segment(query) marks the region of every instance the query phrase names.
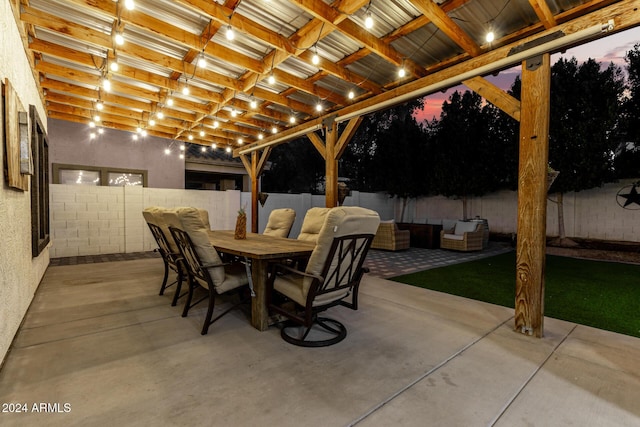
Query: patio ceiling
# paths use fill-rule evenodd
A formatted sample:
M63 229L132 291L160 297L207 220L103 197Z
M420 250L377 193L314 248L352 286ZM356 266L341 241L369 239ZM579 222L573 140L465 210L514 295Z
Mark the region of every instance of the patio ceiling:
M428 82L447 82L462 72L499 62L500 57L490 57L492 52L561 28L568 23L612 5L638 8L637 0L458 0L440 1L420 0L135 0L131 11L124 0L20 0L19 18L24 25L29 50L50 118L89 124L99 114L98 126L134 132L139 128L155 136L235 149L256 146L263 137L297 134L318 125L329 114L355 115L416 94L424 94ZM485 41L486 32L493 31L497 39L490 43ZM365 19L369 14L374 20L373 28L366 28ZM634 19L622 26L637 25L637 11ZM236 36L230 41L225 35L231 29ZM106 91L103 81L109 80L112 88ZM124 44L118 44L115 37L122 35ZM204 68L198 65L200 58L206 61ZM406 72L405 78L398 75L401 68ZM117 63L117 70L111 70L111 63Z

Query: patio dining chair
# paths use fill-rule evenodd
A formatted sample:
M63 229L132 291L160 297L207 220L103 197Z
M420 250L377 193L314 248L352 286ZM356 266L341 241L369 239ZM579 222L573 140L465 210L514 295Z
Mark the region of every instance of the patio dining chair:
M337 207L329 210L324 217L324 222L319 233L315 248L311 255L304 272L282 264L273 264L267 283L267 296L269 309L289 319L281 330L281 335L284 340L295 345L310 347L328 346L342 341L347 333L345 326L336 320L318 315L333 306L342 306L357 310L359 284L365 270L363 263L380 222L378 214L368 209L357 207Z
M148 207L143 210L143 215L158 246L157 250L160 254L164 264L164 277L160 288L159 295L163 295L166 289L172 286L176 286L171 305L175 306L178 300L181 296L182 283L186 276L181 256L179 250L172 237L162 215L165 209L158 207ZM176 273L176 278L172 283L167 283L170 270Z
M218 253L211 243L205 226L196 208L180 208L176 211L183 228L170 227L170 231L177 245L184 260L188 275L189 289L182 316L187 317L189 310L202 301L208 300L208 308L205 317L201 334L207 334L209 326L233 309L246 301L249 297L243 298L242 296L249 283L245 268L242 263L223 263ZM216 297L230 292L237 292L240 296L240 300L212 319ZM199 287L207 291L207 295L193 303L194 290Z

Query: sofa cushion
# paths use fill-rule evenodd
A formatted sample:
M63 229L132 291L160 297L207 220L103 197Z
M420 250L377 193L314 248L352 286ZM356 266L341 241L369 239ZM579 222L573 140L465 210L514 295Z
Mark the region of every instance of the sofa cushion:
M443 230L448 231L453 231L457 222L457 220L449 219L442 219L442 222Z
M462 236L465 232L473 232L476 230L477 224L476 222L462 221L457 221L455 226L454 233L454 234Z
M446 233L442 235L444 239L456 240L460 240L460 241L464 240L464 235L450 234Z

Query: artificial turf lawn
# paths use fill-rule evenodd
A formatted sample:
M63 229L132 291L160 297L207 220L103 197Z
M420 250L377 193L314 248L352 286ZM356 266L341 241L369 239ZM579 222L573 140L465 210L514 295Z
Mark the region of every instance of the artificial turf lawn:
M546 259L545 278L545 316L564 320L637 337L640 337L640 265L578 259L548 255ZM478 260L396 277L391 280L433 290L513 308L515 299L515 278L516 256L514 251L504 254Z

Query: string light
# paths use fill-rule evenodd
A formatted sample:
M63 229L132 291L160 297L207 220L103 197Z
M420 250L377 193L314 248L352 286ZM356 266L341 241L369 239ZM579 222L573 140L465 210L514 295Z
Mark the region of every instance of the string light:
M126 9L128 10L132 10L136 7L135 6L134 0L125 0L124 3Z
M321 112L323 109L323 107L321 103L319 101L316 105L316 111Z
M271 130L272 133L275 134L279 131L278 130L277 127L273 126Z
M272 85L275 83L275 78L273 74L274 73L271 73L268 78L268 83Z
M132 137L133 141L137 141L138 140L138 136L137 134L133 134Z
M119 65L116 60L115 60L110 63L110 70L114 72L117 72L119 69Z
M197 63L197 64L200 68L204 68L207 66L207 62L204 55L204 49L199 56Z
M184 154L181 153L179 156L180 159L184 159Z
M489 31L486 35L486 41L489 43L493 42L495 39L495 35L493 31Z
M237 140L238 144L242 145L244 143L243 138L238 138Z
M234 117L236 117L238 113L237 112L233 107L231 111L231 116Z
M179 148L181 151L185 151L185 145L183 144L181 144Z
M148 133L146 129L142 129L141 131L141 135L144 137L145 137L149 134Z
M250 106L252 109L256 109L257 107L257 102L253 97L250 102Z
M174 101L172 97L168 97L166 102L168 106L172 106L174 105Z
M157 118L159 119L163 119L164 117L164 113L162 111L158 111L157 114Z
M402 78L406 76L406 69L405 71L404 67L401 67L398 71L398 75L401 79Z
M204 146L201 147L201 152L206 152L206 147Z
M96 137L96 136L95 132L91 132L90 135L90 139L95 139Z
M182 94L185 95L189 95L190 92L188 84L188 79L185 79L185 84L182 89Z
M320 61L320 58L317 52L317 47L315 51L315 52L312 57L312 62L314 65L318 65Z
M168 148L167 147L164 151L165 155L169 155L171 154L171 150Z
M227 153L231 153L232 150L230 146L227 146L225 150Z
M98 132L99 134L103 134L104 133L104 129L102 128L98 128Z
M125 40L123 34L120 32L116 32L115 37L115 41L117 45L121 46L123 45Z
M227 28L225 35L226 35L227 40L231 41L235 38L235 34L230 24Z
M190 134L189 133L188 138L190 141L194 139L192 138L194 138L192 134Z
M94 122L96 122L96 123L101 121L101 117L97 114L95 115L94 116Z
M213 124L213 128L216 129L218 128L220 124L218 120L214 120Z
M216 149L217 148L217 144L216 143L212 143L211 145L212 149Z
M355 94L353 90L350 90L348 94L348 98L351 99L353 99L355 96Z
M258 139L261 140L265 137L264 136L263 133L259 133L258 135Z
M104 107L104 104L100 101L99 100L96 104L96 106L97 110L102 111Z
M95 128L96 124L94 121L90 121L92 122L89 122L89 127L91 128Z
M293 115L291 115L289 119L289 122L292 124L296 123L296 117Z
M199 133L200 137L204 137L205 135L205 131L201 129Z
M111 91L111 84L110 80L106 77L105 76L102 80L102 86L104 90L108 92Z
M142 131L142 129L139 125L136 129L137 134L138 133L141 133Z
M149 125L151 126L155 126L156 122L154 119L150 119L149 121Z

